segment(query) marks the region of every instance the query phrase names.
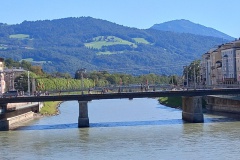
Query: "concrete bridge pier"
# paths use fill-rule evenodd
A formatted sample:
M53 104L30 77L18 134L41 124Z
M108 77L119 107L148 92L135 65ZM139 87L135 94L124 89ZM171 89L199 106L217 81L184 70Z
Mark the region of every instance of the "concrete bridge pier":
M88 102L86 101L78 101L79 103L79 113L78 124L78 128L89 127L89 123L88 112Z
M3 104L0 104L0 114L2 114L6 113L7 109L7 103Z
M182 119L188 122L196 123L200 123L204 121L204 119L202 109L202 97L200 96L196 96L194 97L182 97Z

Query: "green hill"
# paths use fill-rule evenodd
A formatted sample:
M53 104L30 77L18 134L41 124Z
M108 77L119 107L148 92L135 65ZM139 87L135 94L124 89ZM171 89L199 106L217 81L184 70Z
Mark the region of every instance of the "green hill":
M145 74L150 72L160 74L180 74L182 70L182 66L188 64L192 60L200 58L200 56L214 46L219 45L223 42L222 38L203 36L185 33L178 33L162 31L152 29L142 30L144 29L131 28L120 25L104 20L87 17L81 17L79 18L68 18L52 20L34 21L25 21L20 24L12 25L0 24L0 53L2 58L13 58L14 60L31 59L32 62L42 66L45 71L50 72L68 72L73 75L76 70L80 68L85 68L89 71L94 70L106 70L110 72L121 72L133 74Z

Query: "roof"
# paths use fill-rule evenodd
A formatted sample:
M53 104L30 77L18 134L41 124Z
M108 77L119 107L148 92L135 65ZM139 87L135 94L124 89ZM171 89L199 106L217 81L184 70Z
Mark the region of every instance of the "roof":
M14 68L8 69L10 68L4 68L3 72L8 72L6 73L13 72L24 72L27 71L22 68Z

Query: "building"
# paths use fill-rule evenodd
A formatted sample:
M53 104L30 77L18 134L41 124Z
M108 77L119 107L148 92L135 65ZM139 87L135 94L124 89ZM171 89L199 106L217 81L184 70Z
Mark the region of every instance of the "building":
M239 78L238 76L240 73L240 64L239 59L240 55L237 55L240 49L240 42L239 40L237 41L233 41L235 42L228 43L228 46L221 50L222 60L222 67L223 83L226 84L235 84L239 82ZM237 70L238 68L238 72Z
M236 41L231 42L218 46L218 48L212 49L210 50L206 53L202 55L201 66L201 78L205 85L209 85L230 84L240 84L240 40L236 40Z
M24 69L20 67L21 68L17 68L13 67L15 68L4 68L4 69L3 73L4 71L5 83L5 91L8 90L15 90L15 78L20 76L20 75L26 71L25 69L24 71Z
M5 84L4 75L4 59L2 58L0 58L0 95L5 92L5 88L6 88Z

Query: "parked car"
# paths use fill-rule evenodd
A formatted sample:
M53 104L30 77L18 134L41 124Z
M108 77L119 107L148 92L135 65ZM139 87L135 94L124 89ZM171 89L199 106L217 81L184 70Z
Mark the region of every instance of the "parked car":
M12 91L8 91L4 93L3 93L2 97L4 98L8 98L17 97L19 96L19 92L16 90Z

